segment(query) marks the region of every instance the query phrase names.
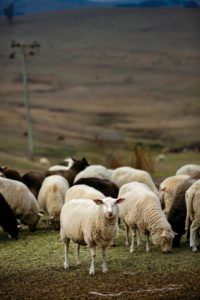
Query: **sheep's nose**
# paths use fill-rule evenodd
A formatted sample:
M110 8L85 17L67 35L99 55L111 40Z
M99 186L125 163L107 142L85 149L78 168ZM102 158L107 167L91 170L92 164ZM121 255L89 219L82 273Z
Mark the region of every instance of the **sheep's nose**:
M113 213L112 212L108 212L108 216L111 217L113 216Z

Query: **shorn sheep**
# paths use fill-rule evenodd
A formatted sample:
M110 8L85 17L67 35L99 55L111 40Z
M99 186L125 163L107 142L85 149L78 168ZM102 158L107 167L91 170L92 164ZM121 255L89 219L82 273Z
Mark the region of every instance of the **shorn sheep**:
M1 193L0 194L0 225L7 234L13 238L17 239L18 237L19 231L19 227L14 213L9 205Z
M187 175L176 175L168 177L161 182L159 189L159 197L164 210L164 212L167 216L173 203L173 194L178 184L185 181L185 180L189 178L189 176Z
M112 172L111 179L111 181L115 183L118 187L119 188L124 184L132 182L138 182L146 184L155 194L158 194L158 191L155 185L151 176L148 172L130 167L124 166L125 167L120 167L116 169Z
M177 170L176 175L187 175L191 176L195 175L195 174L200 172L200 165L194 164L188 164L183 166Z
M186 224L186 230L190 230L190 247L192 248L192 252L196 252L198 251L198 247L200 244L200 239L199 235L200 227L200 180L198 180L187 190L186 195L186 205L187 209ZM191 223L190 227L189 228L190 221Z
M92 199L90 200L97 199L101 199L105 198L105 195L99 191L92 187L82 184L80 185L75 185L69 188L66 193L65 196L65 202L75 199L83 198L88 199Z
M120 207L120 218L124 221L126 228L127 236L129 227L132 234L132 240L130 248L130 252L133 253L135 249L135 243L134 239L137 232L145 234L147 236L146 249L147 253L149 250L149 236L151 236L152 242L156 245L160 245L162 252L167 253L171 252L172 246L172 242L174 237L174 233L161 208L161 205L157 195L148 188L148 187L141 183L137 182L132 184L132 188L130 191L123 193L119 192L119 197L125 198L125 200Z
M52 175L45 178L45 179L42 184L41 188L38 195L38 202L41 209L42 210L48 215L48 219L49 223L53 225L55 229L59 230L60 228L60 215L61 209L64 203L65 195L69 187L67 180L63 177L59 175Z
M36 229L37 224L41 215L40 213L40 209L37 201L34 196L29 190L26 186L26 185L20 182L13 180L5 178L0 177L0 191L5 198L8 203L13 211L16 217L20 219L23 224L28 225L31 231L35 231Z
M64 244L65 257L64 264L65 269L69 268L68 257L70 239L77 244L77 264L81 263L80 262L80 245L86 245L89 247L91 255L91 265L89 271L91 275L95 274L95 266L96 246L100 247L102 251L102 257L103 261L102 268L103 273L107 272L106 253L106 249L110 244L115 237L117 233L118 225L118 205L124 201L122 198L116 199L109 197L102 199L96 199L92 201L88 201L88 199L79 199L67 202L64 205L61 212L61 224L60 237Z

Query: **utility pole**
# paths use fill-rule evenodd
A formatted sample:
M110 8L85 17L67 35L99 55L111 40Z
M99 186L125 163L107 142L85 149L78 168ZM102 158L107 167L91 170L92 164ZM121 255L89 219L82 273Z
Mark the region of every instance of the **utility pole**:
M28 81L27 62L27 58L28 56L32 56L35 54L34 50L40 47L40 44L35 41L30 44L20 43L13 41L11 43L11 48L18 48L20 51L22 62L22 69L23 81L24 97L24 101L26 117L27 124L28 140L29 157L31 161L32 160L34 159L34 146L33 142L32 125L31 115L30 111L29 94ZM10 55L10 58L14 58L16 53L12 52Z

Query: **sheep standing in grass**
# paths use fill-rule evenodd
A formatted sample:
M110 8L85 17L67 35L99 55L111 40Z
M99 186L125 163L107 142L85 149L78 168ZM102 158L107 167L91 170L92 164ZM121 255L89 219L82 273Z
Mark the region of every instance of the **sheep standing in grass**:
M191 176L195 175L195 174L200 172L200 165L194 164L188 164L183 166L177 170L176 175L187 175Z
M190 230L190 248L191 246L193 252L197 252L200 241L199 233L200 229L200 180L198 180L187 190L186 195L186 205L187 209L186 224L186 230ZM190 221L191 223L190 227L189 228Z
M158 191L155 185L151 176L148 172L130 167L123 166L125 167L120 167L116 169L112 172L111 179L111 181L115 183L118 187L119 188L124 184L132 182L140 182L145 184L156 194L158 194Z
M8 203L13 211L16 217L20 219L23 224L28 225L31 231L35 231L38 222L40 217L40 209L37 201L34 196L29 190L26 186L26 185L18 181L0 177L0 191L5 198Z
M125 199L116 199L109 197L102 199L97 199L92 201L88 201L88 199L78 199L71 201L65 203L62 209L61 214L61 228L60 233L61 239L64 243L65 255L64 267L66 270L69 266L68 261L68 256L69 246L70 240L78 244L77 251L77 263L80 264L80 245L86 245L89 247L91 255L91 264L89 274L95 274L95 266L96 246L100 247L102 251L103 264L102 265L102 270L104 273L108 270L105 258L106 254L106 249L112 241L116 235L118 227L118 208L117 204L121 203Z
M92 199L90 200L97 199L101 199L105 198L105 195L99 191L92 187L82 184L80 185L75 185L69 188L66 193L65 196L65 202L75 199L83 198L88 199Z
M41 209L42 210L46 213L47 213L48 217L49 224L53 225L55 229L59 230L60 226L60 215L61 209L64 203L65 195L69 187L67 180L63 177L59 175L53 175L46 177L42 184L41 188L38 195L38 202Z
M156 194L143 184L138 182L132 183L132 188L130 191L120 192L118 196L125 198L125 202L121 204L120 209L120 216L124 222L126 227L130 228L132 235L132 240L130 248L131 254L135 249L134 240L137 231L146 235L147 236L146 251L149 252L149 236L151 236L153 244L161 246L161 250L166 253L171 252L172 246L172 242L174 237L174 233L163 212L161 208L160 202Z
M173 203L173 198L174 200L173 194L178 184L179 184L189 178L189 176L187 175L174 175L176 176L171 176L166 178L166 179L161 182L159 190L159 197L162 205L164 209L164 212L167 216L169 212Z

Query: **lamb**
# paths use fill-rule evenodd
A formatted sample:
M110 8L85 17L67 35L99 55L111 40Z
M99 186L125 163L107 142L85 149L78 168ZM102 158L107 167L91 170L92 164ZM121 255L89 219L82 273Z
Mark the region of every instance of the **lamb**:
M14 213L9 205L2 194L0 192L0 224L5 232L9 234L12 238L18 239L19 229L19 227Z
M37 224L41 215L40 213L40 209L37 201L34 196L29 190L26 186L26 185L21 182L5 178L0 177L0 191L13 211L16 217L20 219L22 223L29 226L30 231L32 231L32 232L36 230Z
M72 186L74 181L75 176L80 172L86 168L89 164L85 158L82 158L82 160L79 160L75 161L73 165L67 170L48 171L45 172L45 174L46 178L47 176L56 175L60 175L64 177L68 182L70 186Z
M180 242L182 237L185 233L185 229L186 211L186 207L185 194L188 189L195 181L195 179L189 178L179 183L176 187L173 194L172 195L172 204L167 216L168 222L171 224L172 228L176 233L176 234L173 241L173 247L180 247Z
M39 171L30 171L26 173L21 177L21 181L26 185L36 198L37 199L39 191L45 178L44 173Z
M177 170L176 175L187 175L191 176L196 174L198 172L199 174L200 170L200 165L194 164L187 164L183 166Z
M111 181L115 183L118 187L119 188L124 184L136 181L136 182L140 182L145 184L156 194L158 194L158 191L149 173L143 170L136 169L131 167L123 166L125 167L120 167L116 169L112 172L111 179Z
M73 184L75 185L79 184L77 185L84 184L90 186L98 190L104 194L105 196L109 196L115 198L118 196L119 189L118 188L114 183L107 179L102 179L93 177L89 177L87 178L82 178L78 180Z
M199 232L200 230L200 180L197 180L196 182L192 184L190 188L187 191L185 196L186 198L187 215L186 216L186 230L191 230L190 231L190 247L192 248L192 252L197 252L198 248L200 244ZM190 229L189 229L189 225L191 221Z
M48 215L48 219L50 225L51 223L57 231L60 229L60 215L61 209L64 203L65 195L69 187L69 184L65 178L59 175L53 175L46 177L42 184L41 188L38 195L38 202L40 207L42 211Z
M124 221L126 229L127 235L129 227L132 234L132 239L130 248L130 252L133 253L135 249L134 237L135 237L137 231L146 235L147 236L146 249L147 253L150 250L149 245L149 235L151 236L153 244L162 246L161 247L162 252L167 253L171 252L172 246L172 242L174 237L174 233L161 208L161 205L157 195L142 183L137 182L133 183L131 191L123 193L120 192L120 197L126 198L120 207L120 218Z
M111 172L105 167L101 165L90 165L81 172L75 176L74 183L78 181L79 179L84 178L93 177L97 178L110 180L111 178Z
M189 176L187 175L174 175L176 176L171 176L162 181L159 188L159 197L162 205L164 209L164 212L167 216L169 212L173 202L173 194L177 185L182 182L189 178Z
M65 203L62 209L61 214L61 224L60 237L64 244L65 257L64 264L65 269L69 268L68 259L69 246L70 240L78 244L77 247L77 264L81 263L80 262L80 245L86 245L89 247L91 255L91 265L89 271L91 275L95 274L95 264L96 246L100 247L102 251L102 257L103 261L102 268L103 273L108 271L106 260L106 249L112 241L116 235L118 226L118 208L117 204L121 203L125 200L121 198L117 199L107 197L103 199L96 199L92 201L88 201L88 199L78 199L71 201Z
M80 185L75 185L69 188L66 193L65 196L65 202L69 201L73 199L77 199L81 198L94 200L92 199L101 199L105 198L105 195L99 191L92 187L82 184Z

